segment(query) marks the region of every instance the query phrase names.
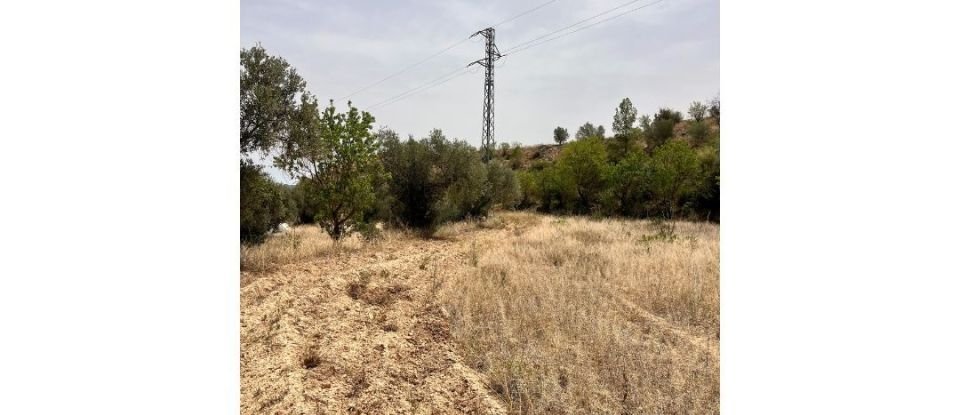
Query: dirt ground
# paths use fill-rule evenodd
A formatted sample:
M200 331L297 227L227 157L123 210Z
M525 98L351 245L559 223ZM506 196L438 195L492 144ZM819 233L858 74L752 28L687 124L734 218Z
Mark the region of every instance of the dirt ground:
M334 414L449 413L499 414L507 412L481 375L465 365L453 346L446 317L434 297L445 279L464 267L472 242L501 238L516 229L514 225L500 229L474 228L452 237L421 240L396 241L354 251L338 253L260 273L241 273L241 413L246 414L285 414L330 413Z
M518 212L504 212L485 222L463 222L446 225L431 239L393 230L371 243L357 239L335 246L316 228L301 227L242 253L241 292L241 414L371 414L654 413L719 413L719 237L717 225L679 223L676 236L657 233L661 226L647 222L568 219Z

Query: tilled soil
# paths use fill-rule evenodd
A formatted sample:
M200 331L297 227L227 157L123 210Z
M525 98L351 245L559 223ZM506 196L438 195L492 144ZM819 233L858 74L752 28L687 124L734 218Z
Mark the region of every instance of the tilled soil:
M507 412L482 375L467 366L455 351L444 310L437 305L435 294L444 281L464 269L473 243L503 238L511 229L471 229L468 236L455 239L412 239L289 265L267 273L242 273L241 278L241 413L246 414L431 414L438 413L499 414Z

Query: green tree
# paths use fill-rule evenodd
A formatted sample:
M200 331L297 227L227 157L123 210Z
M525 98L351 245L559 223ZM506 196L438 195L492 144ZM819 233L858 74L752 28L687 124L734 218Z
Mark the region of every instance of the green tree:
M554 141L561 145L565 143L568 140L569 134L565 128L557 126L554 131Z
M607 156L606 147L600 137L592 137L574 142L564 148L557 162L561 175L570 175L576 194L576 201L573 208L576 213L590 213L599 203L601 194L604 190L607 164Z
M393 140L386 141L380 156L390 177L387 195L383 199L390 200L390 219L396 223L416 228L429 234L433 232L444 222L469 217L484 217L491 207L498 204L506 208L513 208L521 196L519 185L513 171L497 159L483 164L479 151L463 141L448 141L441 131L435 129L425 138L418 141L411 138L404 142Z
M638 127L643 133L645 133L649 131L651 124L651 120L649 116L650 115L644 115L639 118Z
M705 142L710 132L709 127L705 121L696 121L690 122L687 126L687 134L691 137L693 144L699 145Z
M637 110L632 104L629 98L624 98L619 105L615 112L612 127L615 135L624 135L630 133L633 128L637 118Z
M702 179L700 162L695 152L685 143L681 141L670 141L655 150L651 159L652 176L650 182L652 195L661 211L670 217L674 216L681 206L681 202L695 195L699 188Z
M698 151L698 156L700 160L701 170L701 183L696 195L695 208L700 215L708 220L719 221L720 207L720 171L719 136L716 136L702 146Z
M548 212L566 212L572 210L577 198L577 187L569 168L565 168L557 164L548 164L541 170L535 172L536 189L535 194L539 200L539 204L540 210Z
M592 123L588 122L579 128L576 134L576 139L579 140L586 138L593 137L598 137L602 138L604 134L603 126L595 127Z
M704 118L707 111L707 107L702 103L698 101L694 101L690 106L688 110L688 115L696 121L703 121Z
M275 165L296 177L310 181L316 198L317 210L316 221L336 241L362 223L365 215L375 204L375 186L383 172L380 162L376 155L379 145L376 135L371 132L374 117L366 112L360 112L348 102L349 110L345 113L337 113L332 101L323 113L319 113L317 102L310 94L304 93L301 98L300 107L293 119L289 136L283 141L281 154L275 158Z
M297 95L303 93L306 84L293 68L282 58L268 55L260 44L249 49L242 49L240 53L241 70L240 79L240 136L241 152L245 154L254 151L269 151L287 132L289 121L297 109Z
M609 149L609 157L612 162L616 162L626 157L638 147L638 143L642 140L642 132L637 128L632 128L626 132L615 135L608 143Z
M490 196L492 204L497 205L505 209L512 209L516 207L522 198L521 188L515 173L509 166L499 161L492 161L486 164L487 172L487 178L489 185Z
M625 158L609 169L608 181L610 185L608 197L611 206L608 210L624 216L644 216L646 204L650 199L650 185L653 179L653 172L651 166L650 156L643 152L632 152Z
M240 241L256 243L260 242L268 232L282 222L290 221L294 219L297 209L295 201L290 192L282 184L274 182L264 171L262 167L241 159L240 164Z
M674 128L682 119L680 112L666 108L662 108L655 114L654 119L646 136L648 143L648 150L652 150L664 144L673 136Z
M443 184L435 169L437 156L427 139L416 141L411 137L402 142L396 140L384 142L380 156L384 166L390 177L387 196L390 200L390 218L392 222L421 229L435 228L441 222L438 206L443 193Z

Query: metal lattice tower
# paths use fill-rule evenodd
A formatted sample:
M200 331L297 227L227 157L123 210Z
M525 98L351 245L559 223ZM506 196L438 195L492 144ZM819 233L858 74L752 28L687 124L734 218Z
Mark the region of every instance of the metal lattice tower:
M491 27L475 32L471 37L475 36L479 34L486 38L486 56L468 65L478 64L485 67L484 93L483 112L483 121L481 141L481 146L484 152L483 156L484 162L489 161L492 157L495 143L494 128L494 62L502 56L495 43L495 30Z

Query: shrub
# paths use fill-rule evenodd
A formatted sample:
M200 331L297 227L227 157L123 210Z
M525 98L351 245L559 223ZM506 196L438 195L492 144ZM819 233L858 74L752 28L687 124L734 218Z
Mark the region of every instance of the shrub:
M471 217L485 217L492 206L498 204L510 208L514 207L521 197L519 186L513 171L497 160L483 164L479 151L462 141L448 141L439 130L433 130L429 137L418 141L411 139L402 143L397 140L384 142L380 156L384 166L390 176L382 200L390 200L387 217L393 222L432 233L444 222Z
M629 156L610 168L608 178L610 187L605 199L608 213L615 213L620 215L637 217L645 216L647 209L646 205L650 200L650 184L652 180L652 173L650 158L645 152L632 152Z
M576 186L571 173L567 168L555 164L550 165L535 173L535 178L539 199L540 209L547 212L567 212L573 209L574 203L577 197Z
M512 209L516 207L522 196L520 185L514 172L511 168L499 162L490 162L487 166L487 177L491 194L492 203L506 209Z
M703 121L695 121L687 124L687 133L690 137L692 141L695 145L699 145L705 142L710 132L708 125Z
M567 146L562 152L558 160L559 174L564 175L569 175L569 179L573 184L576 196L574 211L581 214L588 213L598 206L601 194L604 190L607 164L607 154L606 147L601 139L593 137L574 142Z
M662 146L655 151L651 159L651 191L655 204L662 214L671 217L678 211L682 202L694 196L699 189L702 178L700 162L696 154L686 143L679 141L672 141Z
M676 124L682 121L682 114L667 108L661 108L655 115L654 120L651 124L647 135L648 143L648 150L652 150L666 143L673 135L673 131Z
M256 243L262 242L268 232L282 222L292 221L295 215L296 209L295 203L289 191L282 185L271 180L261 167L246 161L241 161L240 166L240 239L245 242Z

